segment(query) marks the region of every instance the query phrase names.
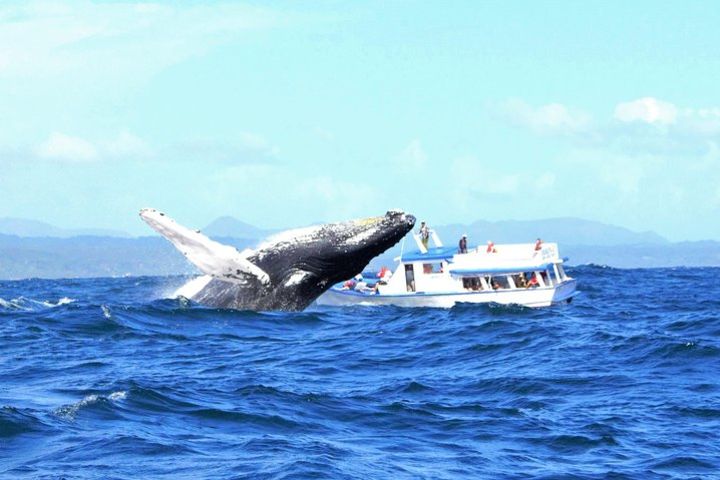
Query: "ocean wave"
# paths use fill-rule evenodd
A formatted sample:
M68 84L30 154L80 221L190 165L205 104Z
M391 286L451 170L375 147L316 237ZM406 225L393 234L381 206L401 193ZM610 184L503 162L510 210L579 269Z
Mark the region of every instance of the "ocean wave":
M367 308L316 308L300 313L243 312L208 308L180 299L159 299L156 295L177 278L0 281L0 323L0 406L0 447L8 452L0 476L43 478L136 477L267 478L318 477L341 478L712 478L718 467L718 384L715 373L720 357L720 286L714 279L719 270L628 270L578 266L572 273L588 289L569 306L545 309L460 305L451 309Z
M54 414L59 417L70 420L75 420L81 411L101 406L106 406L127 399L127 391L115 391L106 395L100 394L93 394L87 395L80 400L74 403L61 406L54 411Z
M9 406L0 407L0 439L5 438L11 438L20 435L45 430L48 426L37 414L35 411L28 409L20 409Z
M36 311L54 308L70 304L76 301L75 299L67 297L62 297L55 301L45 300L37 300L22 296L8 300L0 298L0 309L27 311Z

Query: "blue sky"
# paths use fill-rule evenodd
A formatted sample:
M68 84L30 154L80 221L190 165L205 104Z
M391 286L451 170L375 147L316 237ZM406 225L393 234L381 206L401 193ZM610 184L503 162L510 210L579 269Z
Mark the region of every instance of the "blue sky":
M231 215L261 227L286 227L383 213L389 208L403 208L433 223L574 216L658 233L672 240L720 239L720 32L720 11L714 2L260 2L42 2L0 3L0 216L34 218L65 227L104 227L149 234L136 214L145 205L163 209L187 225L202 227L219 215Z

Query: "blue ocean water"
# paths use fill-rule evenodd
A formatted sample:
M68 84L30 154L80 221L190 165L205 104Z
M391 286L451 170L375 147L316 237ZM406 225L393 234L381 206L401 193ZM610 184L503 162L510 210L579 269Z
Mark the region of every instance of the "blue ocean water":
M209 309L183 300L163 299L185 280L181 278L142 278L0 281L0 476L4 478L522 478L720 478L720 268L625 270L587 266L570 269L582 292L572 304L537 310L515 307L461 305L449 310L364 307L342 309L320 308L301 313L257 313Z

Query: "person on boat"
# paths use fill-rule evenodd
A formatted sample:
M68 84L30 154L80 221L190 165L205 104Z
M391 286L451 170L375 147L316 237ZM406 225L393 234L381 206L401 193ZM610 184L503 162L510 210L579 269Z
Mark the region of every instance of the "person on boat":
M489 240L488 240L487 244L486 253L497 253L497 249L495 247L493 242Z
M422 221L421 224L419 232L422 244L426 250L428 247L430 235L430 230L425 221Z
M533 273L532 276L525 286L525 288L535 288L539 286L539 284L536 273Z
M467 234L463 234L458 244L458 253L463 254L464 254L468 253L467 246Z
M517 277L516 282L516 284L518 288L526 288L527 286L527 281L525 277L525 274L521 272Z
M501 288L501 287L498 281L494 279L493 278L491 285L493 290L497 290Z
M386 266L382 266L377 276L379 279L378 283L383 285L387 284L390 279L392 275L392 273L390 269Z
M355 288L356 282L354 279L350 279L343 283L342 290L351 290Z
M354 289L355 291L364 292L372 289L368 288L368 284L366 283L361 275L357 275L355 278L356 282Z
M542 248L542 242L541 238L537 238L534 249L536 252L541 250Z

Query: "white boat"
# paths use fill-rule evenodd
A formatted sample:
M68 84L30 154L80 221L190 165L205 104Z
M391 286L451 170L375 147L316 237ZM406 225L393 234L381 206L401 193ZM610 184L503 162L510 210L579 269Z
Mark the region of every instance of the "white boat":
M436 234L432 232L433 247L424 245L417 234L413 234L419 250L403 254L394 260L399 264L390 278L385 277L373 286L363 280L359 285L343 284L334 286L316 300L319 305L343 306L352 305L393 305L407 307L436 307L449 308L458 303L490 303L536 307L543 307L562 302L569 302L576 293L576 280L566 274L556 243L497 244L469 249L467 253L458 253L458 247L444 247Z

